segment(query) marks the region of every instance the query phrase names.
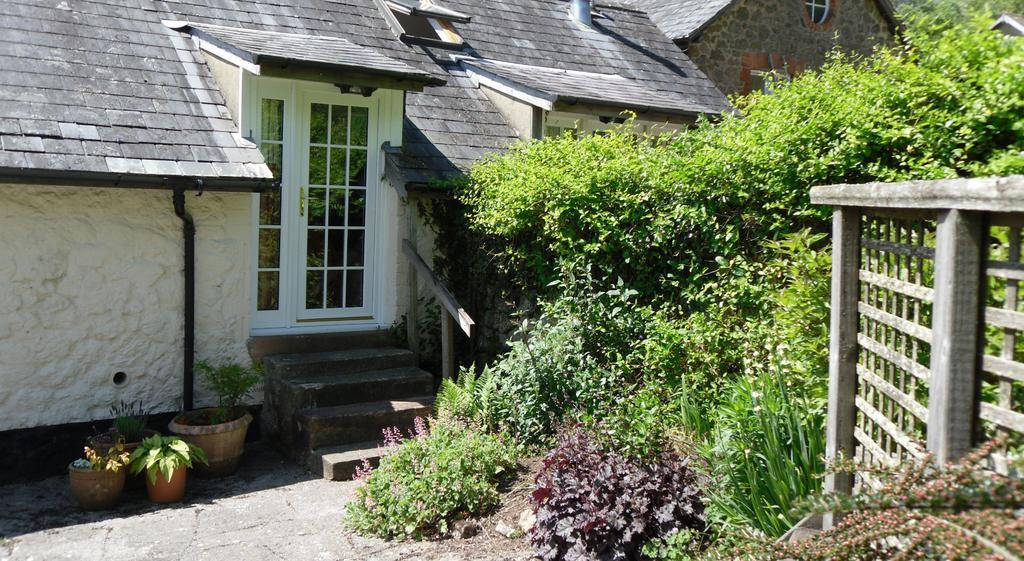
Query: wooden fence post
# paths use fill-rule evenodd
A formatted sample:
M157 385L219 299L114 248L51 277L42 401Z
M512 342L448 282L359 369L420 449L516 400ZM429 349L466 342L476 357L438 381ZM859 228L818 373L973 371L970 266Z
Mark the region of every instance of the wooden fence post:
M983 218L980 213L953 209L939 212L936 234L935 271L935 298L932 315L931 374L928 407L927 447L939 463L955 461L972 450L978 402L977 394L978 342L983 314L982 260L984 255Z
M855 398L857 389L858 334L859 324L858 308L859 296L860 241L861 209L854 207L837 207L833 212L833 247L830 334L828 419L826 429L826 452L828 460L835 459L840 453L847 458L853 458L856 444L854 433L856 418ZM825 492L851 494L853 486L853 475L846 473L828 474L825 483ZM831 527L834 521L832 515L827 515L824 520L825 528Z
M442 379L452 379L455 374L456 363L455 359L454 340L454 319L445 308L440 310L441 319L442 359Z
M418 356L420 350L419 339L418 280L418 276L416 268L412 263L408 263L409 271L408 277L409 279L409 289L408 310L406 320L407 326L407 342L411 351Z

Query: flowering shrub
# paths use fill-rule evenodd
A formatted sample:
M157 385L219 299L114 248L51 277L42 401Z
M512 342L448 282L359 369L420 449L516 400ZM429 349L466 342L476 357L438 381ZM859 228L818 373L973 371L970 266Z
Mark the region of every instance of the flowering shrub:
M611 560L640 559L643 546L650 540L669 538L683 530L705 531L705 522L698 476L689 468L687 459L673 453L663 453L640 463L613 452L603 452L598 443L578 427L560 434L558 446L547 455L531 498L536 510L536 523L531 533L531 540L539 557L546 561L606 559Z
M449 522L457 518L480 514L498 505L498 484L513 472L517 455L516 449L504 436L485 433L480 427L444 417L431 421L429 430L424 420L418 418L415 429L403 440L398 429L385 430L385 445L391 448L375 470L366 465L355 474L364 484L356 492L356 498L347 507L347 525L357 532L389 538L419 538L448 531Z

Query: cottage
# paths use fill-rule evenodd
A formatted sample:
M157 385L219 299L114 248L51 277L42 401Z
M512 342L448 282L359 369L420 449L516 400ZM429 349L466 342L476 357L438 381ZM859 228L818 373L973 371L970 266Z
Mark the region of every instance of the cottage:
M765 79L772 74L785 78L821 65L830 51L837 46L846 52L869 54L875 45L891 40L897 26L890 0L637 0L637 4L646 10L652 19L707 75L726 94L743 94L769 87Z
M284 449L303 461L324 447L376 438L379 423L395 423L429 410L433 379L417 368L415 355L397 344L388 331L409 312L411 270L421 270L413 289L428 294L431 241L415 214L415 192L435 180L463 172L477 158L515 142L577 126L596 130L622 119L622 110L634 111L641 127L677 127L729 109L720 90L640 11L614 0L593 5L583 0L448 1L377 0L276 2L228 0L198 3L175 0L7 0L0 5L0 439L26 450L52 448L74 453L76 440L119 401L138 401L155 414L209 402L192 376L194 359L243 362L270 357L263 427ZM40 438L64 445L25 446L26 439Z

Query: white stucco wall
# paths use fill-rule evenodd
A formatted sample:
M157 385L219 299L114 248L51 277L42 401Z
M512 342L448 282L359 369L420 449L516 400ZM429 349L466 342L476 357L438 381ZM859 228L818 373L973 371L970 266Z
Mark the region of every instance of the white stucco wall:
M170 191L0 185L0 430L110 418L109 408L121 400L141 401L150 412L172 411L180 407L182 384L182 317L183 267L181 221L174 215ZM198 358L249 362L244 343L249 333L251 226L251 194L186 194L186 204L197 224L196 339ZM117 387L111 379L117 371L127 373L127 382ZM209 402L198 392L197 403Z

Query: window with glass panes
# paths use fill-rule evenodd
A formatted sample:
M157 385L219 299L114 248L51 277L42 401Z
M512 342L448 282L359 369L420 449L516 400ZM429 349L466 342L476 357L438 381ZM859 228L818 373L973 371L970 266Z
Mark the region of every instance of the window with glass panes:
M364 306L364 279L366 262L367 214L368 109L364 107L312 103L310 120L307 229L305 275L306 309L357 308Z
M823 24L828 19L830 8L830 0L806 0L806 8L812 22L816 24Z
M271 311L279 309L279 294L281 279L281 194L279 189L273 192L265 192L260 195L258 233L257 278L257 311ZM261 99L260 132L260 149L268 166L276 179L280 180L284 154L284 101L279 99Z

